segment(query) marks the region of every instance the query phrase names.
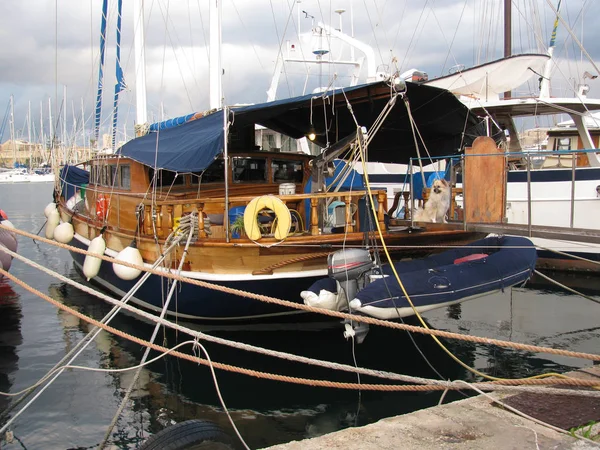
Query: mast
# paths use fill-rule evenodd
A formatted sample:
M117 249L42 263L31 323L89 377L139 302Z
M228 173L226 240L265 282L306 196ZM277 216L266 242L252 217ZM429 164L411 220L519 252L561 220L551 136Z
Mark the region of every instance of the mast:
M511 21L512 19L511 16L511 0L504 0L504 57L506 58L511 56L512 50ZM504 98L506 99L511 98L511 93L511 91L504 92Z
M87 141L86 143L85 119L84 104L84 102L83 97L81 97L81 124L82 130L83 150L83 154L84 160L87 159L91 159L91 150L90 153L86 158Z
M39 136L41 144L41 155L45 163L47 162L46 153L46 147L44 131L43 118L43 101L40 101L40 129Z
M221 28L222 6L222 0L210 0L210 50L209 54L210 80L210 109L219 109L222 105L222 71L221 48Z
M63 87L63 124L62 137L61 141L63 154L63 163L66 164L67 162L67 125L66 127L67 119L67 88L65 84Z
M97 146L100 145L98 141L101 117L103 82L103 74L105 59L106 28L107 22L108 0L103 0L100 43L100 58L99 69L98 88L96 100L94 134L94 138Z
M53 150L55 141L54 129L52 121L52 111L51 100L50 96L48 100L49 116L49 134L50 144L49 148L51 163L54 170L54 158L55 154Z
M11 93L10 98L10 133L13 150L13 167L17 167L17 154L15 138L14 121L14 97Z
M118 0L117 28L116 33L116 81L114 94L112 128L112 136L111 147L114 154L116 147L116 139L118 116L118 98L122 89L126 87L125 84L120 60L121 48L121 32L122 10L122 0Z
M552 62L552 58L555 45L557 29L559 21L559 13L558 13L561 4L561 0L559 0L557 7L557 12L550 40L548 51L548 55L550 58L546 63L540 81L540 91L539 98L550 98L550 79Z
M136 86L136 112L135 135L138 136L145 134L144 130L148 121L147 116L146 93L145 51L144 38L145 40L144 23L144 17L143 0L133 0L134 22L134 35Z
M32 165L32 152L31 131L31 101L29 101L28 104L27 127L28 126L28 137L29 159L29 167L31 171Z

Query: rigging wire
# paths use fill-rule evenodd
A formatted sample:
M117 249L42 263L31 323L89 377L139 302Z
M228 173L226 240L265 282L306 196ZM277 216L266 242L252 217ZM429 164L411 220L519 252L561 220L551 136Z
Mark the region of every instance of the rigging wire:
M451 53L456 65L458 63L455 57L452 53L452 48L460 27L465 10L469 0L465 0L463 7L451 41L448 47L448 51L442 67L441 73L443 76L448 59ZM437 22L437 16L436 19ZM438 23L439 26L439 20Z

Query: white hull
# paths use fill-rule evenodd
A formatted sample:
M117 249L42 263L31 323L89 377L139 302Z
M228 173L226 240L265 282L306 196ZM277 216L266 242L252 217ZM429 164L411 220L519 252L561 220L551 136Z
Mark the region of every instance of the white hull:
M55 179L54 174L43 174L29 173L25 170L20 169L18 170L13 170L0 173L0 183L49 183L54 182Z

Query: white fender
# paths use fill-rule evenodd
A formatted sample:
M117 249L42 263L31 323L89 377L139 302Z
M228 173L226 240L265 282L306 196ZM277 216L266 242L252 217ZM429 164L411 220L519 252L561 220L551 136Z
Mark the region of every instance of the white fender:
M8 249L14 252L17 252L18 244L16 234L10 230L0 229L0 245L4 246ZM7 271L10 269L11 264L12 260L12 256L7 253L0 251L0 267ZM14 225L10 221L5 219L1 221L2 225L10 228L14 228Z
M323 289L317 294L311 291L302 291L300 295L303 299L305 304L313 307L336 311L341 311L345 309L346 298L344 293L340 289L340 293L334 293Z
M57 207L56 203L52 202L45 207L44 212L45 217L47 218L49 217L51 212L57 209Z
M50 211L46 224L45 235L47 239L54 239L54 232L55 228L59 225L60 221L60 215L57 209L55 207L54 210Z
M53 235L55 240L58 242L65 244L70 243L74 236L74 229L71 223L67 222L63 222L55 228Z
M86 254L83 266L83 273L88 281L97 275L99 271L101 265L102 259L93 256L87 255ZM104 239L101 234L92 240L88 248L88 251L94 254L100 255L104 254L106 248L106 244Z
M143 266L143 259L138 249L130 245L117 254L116 260ZM132 280L136 278L141 274L141 270L125 266L117 263L113 263L113 270L118 277L124 280Z

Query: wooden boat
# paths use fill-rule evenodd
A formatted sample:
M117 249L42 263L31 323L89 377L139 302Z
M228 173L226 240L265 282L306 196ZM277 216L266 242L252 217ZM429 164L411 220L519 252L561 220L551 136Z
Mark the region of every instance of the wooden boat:
M426 145L440 153L448 152L461 138L465 124L476 127L479 121L453 96L445 90L412 84L398 93L390 83L382 82L347 89L245 107L219 110L176 127L148 134L126 143L116 155L100 156L90 162L91 172L67 166L61 173L58 207L63 221L71 221L75 234L71 244L85 250L102 232L106 245L105 254L113 257L134 242L148 268L161 257L165 244L183 217L197 215L196 238L184 255L183 245L168 255L160 270L171 271L181 265L184 277L298 302L298 293L327 274L327 255L333 248L360 247L368 240L377 241L374 221L378 221L388 245L399 246L395 254L407 257L432 252L431 247L445 243L454 245L474 240L479 235L462 230L461 224L442 226L415 234L408 227L397 231L386 230L386 191L375 190L370 197L363 185L349 184L328 176L334 159L360 154L372 160L405 161L414 154L414 142L407 107L412 109L412 115ZM212 321L265 319L299 313L270 303L183 283L168 312L181 318ZM297 140L314 131L316 143L325 148L316 156L293 152L266 152L256 146L255 135L256 123ZM154 311L160 310L168 290L168 282L154 274L142 286L131 301ZM137 281L121 279L105 261L91 280L120 296L127 292ZM380 129L373 126L384 107L388 114ZM77 268L84 267L84 255L72 252ZM327 207L333 201L337 202L334 224ZM250 208L265 203L268 212L260 214ZM237 216L244 216L244 227L231 227L238 224ZM375 203L376 214L371 214L370 201ZM357 124L370 131L365 134Z
M520 237L494 236L472 242L461 248L452 249L424 258L397 262L393 265L415 309L420 313L492 294L527 281L533 275L537 258L536 249L529 239ZM381 319L394 319L415 315L414 310L397 281L390 265L374 268L369 255L346 255L343 250L330 259L330 277L319 281L301 295L307 304L335 309L349 310ZM341 286L336 283L337 273L342 271L346 274L348 265L359 268L355 276L346 276L358 281L368 273L374 279L356 292L351 288L344 287L344 278ZM344 288L345 296L339 298L340 287Z

